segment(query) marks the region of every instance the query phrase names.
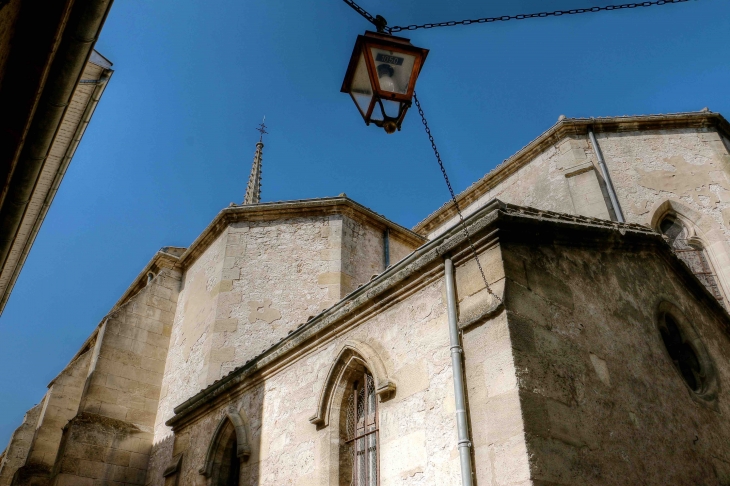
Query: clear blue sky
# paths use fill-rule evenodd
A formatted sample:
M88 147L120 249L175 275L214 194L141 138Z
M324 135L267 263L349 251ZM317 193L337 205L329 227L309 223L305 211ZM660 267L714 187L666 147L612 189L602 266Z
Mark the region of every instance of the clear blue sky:
M393 135L365 126L348 96L338 92L354 41L370 25L339 0L283 1L279 0L195 2L188 0L116 0L96 48L114 63L115 73L74 158L0 321L0 450L28 408L39 402L48 383L63 367L160 246L188 246L222 207L242 199L258 133L254 129L265 114L269 130L264 151L263 201L333 196L342 193L410 228L448 199L448 195L416 111L409 113L401 131ZM560 114L579 117L693 111L706 107L730 116L730 1L700 0L681 4L604 13L408 32L413 43L431 50L418 84L419 95L456 190L460 191L552 125ZM360 0L362 7L399 25L610 4L600 0L494 1Z

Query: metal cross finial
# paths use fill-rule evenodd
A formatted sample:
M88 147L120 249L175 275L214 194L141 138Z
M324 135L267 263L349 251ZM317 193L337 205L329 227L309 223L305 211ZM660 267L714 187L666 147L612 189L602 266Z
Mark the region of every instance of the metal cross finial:
M258 141L262 142L263 135L268 133L266 130L265 119L265 115L262 122L256 130L260 132L260 140Z

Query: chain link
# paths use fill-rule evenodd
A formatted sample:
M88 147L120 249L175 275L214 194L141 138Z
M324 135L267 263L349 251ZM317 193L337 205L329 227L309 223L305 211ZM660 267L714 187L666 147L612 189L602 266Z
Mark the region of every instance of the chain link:
M476 262L487 291L501 303L502 299L497 295L493 291L489 285L470 235L466 225L459 205L445 168L424 114L424 112L414 90L413 98L426 132L448 189L453 203L459 217L463 232L467 240Z
M655 6L688 2L690 0L655 0L642 2L617 5L611 5L603 7L597 7L573 9L569 10L560 10L549 12L542 12L530 14L521 14L510 16L491 17L476 19L470 19L458 21L451 21L436 23L430 23L418 25L414 24L406 26L385 27L386 31L390 33L395 33L408 30L427 29L438 27L489 23L496 22L514 20L520 20L536 18L555 17L565 15L569 15L626 9ZM351 0L343 0L349 4Z
M369 13L352 0L343 0L343 1L361 15L370 22L374 24L376 19Z
M378 32L385 32L388 30L387 23L386 19L379 15L377 15L374 17L369 13L352 0L342 0L367 20L375 26Z

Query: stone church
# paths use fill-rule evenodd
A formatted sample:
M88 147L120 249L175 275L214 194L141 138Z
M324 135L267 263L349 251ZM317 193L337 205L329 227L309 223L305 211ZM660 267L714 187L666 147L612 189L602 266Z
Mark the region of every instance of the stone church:
M100 486L105 485L206 486L261 485L730 485L730 243L730 125L722 116L707 109L692 113L583 119L563 118L458 196L469 234L467 240L453 205L448 202L410 231L344 196L261 204L260 185L263 142L258 143L244 204L225 207L188 248L164 247L155 254L18 427L0 461L0 485Z

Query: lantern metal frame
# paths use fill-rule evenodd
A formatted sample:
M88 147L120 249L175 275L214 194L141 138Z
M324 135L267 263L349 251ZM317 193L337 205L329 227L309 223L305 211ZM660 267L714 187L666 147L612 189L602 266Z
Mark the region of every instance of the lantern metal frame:
M409 39L370 31L366 31L364 35L359 35L355 44L342 86L341 92L349 94L367 125L372 123L390 133L401 129L401 125L407 111L410 107L416 82L429 51L412 45ZM372 54L372 48L386 50L414 56L414 62L405 94L388 91L380 88L376 66ZM365 62L372 92L372 97L366 111L361 108L351 91L352 84L361 55L364 55ZM388 116L382 101L393 101L399 103L398 115L394 117ZM383 119L375 121L371 118L375 109L379 109Z

